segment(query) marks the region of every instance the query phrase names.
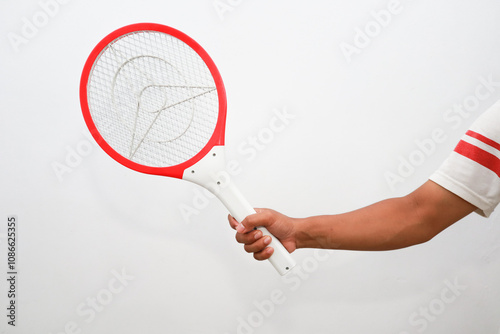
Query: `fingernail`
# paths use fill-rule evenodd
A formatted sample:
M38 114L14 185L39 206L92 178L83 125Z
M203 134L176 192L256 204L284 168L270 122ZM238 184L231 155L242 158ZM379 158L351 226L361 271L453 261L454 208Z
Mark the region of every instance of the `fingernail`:
M236 228L237 232L242 233L245 229L245 227L241 224L239 224Z
M255 233L255 240L259 239L263 236L262 233L263 232L257 231L259 232Z
M271 237L267 236L266 236L264 240L264 242L266 245L270 244L272 240Z

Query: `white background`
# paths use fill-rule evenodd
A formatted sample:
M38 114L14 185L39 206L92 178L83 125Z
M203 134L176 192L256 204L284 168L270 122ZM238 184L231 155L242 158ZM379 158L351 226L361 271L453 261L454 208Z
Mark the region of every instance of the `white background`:
M298 250L294 254L300 268L285 278L280 278L269 264L256 262L236 243L226 220L227 211L216 199L206 199L197 186L177 180L145 175L126 169L107 156L89 139L79 106L79 83L82 66L95 44L116 28L136 22L155 22L173 26L197 40L213 58L224 79L228 97L227 157L239 164L234 180L255 207L270 207L295 217L348 211L389 197L404 195L423 183L446 157L474 119L500 98L500 3L494 0L306 1L194 0L190 1L2 0L0 4L0 127L1 142L0 268L6 268L6 228L8 215L18 216L18 303L16 327L6 325L7 285L3 278L0 285L0 331L7 333L311 333L387 333L498 333L500 328L500 228L496 212L488 220L473 213L428 243L398 251L374 253L363 252ZM392 187L386 177L412 156L415 165ZM277 109L294 116L269 138L269 127ZM420 154L417 142L428 142L434 129L441 129L446 139ZM486 98L475 99L476 89L487 92L480 78L497 82ZM480 101L463 117L453 112L453 106ZM252 137L261 141L255 155L242 153L251 146ZM359 51L350 55L342 51L348 44ZM180 210L189 207L197 212L187 217ZM397 8L387 17L387 8Z

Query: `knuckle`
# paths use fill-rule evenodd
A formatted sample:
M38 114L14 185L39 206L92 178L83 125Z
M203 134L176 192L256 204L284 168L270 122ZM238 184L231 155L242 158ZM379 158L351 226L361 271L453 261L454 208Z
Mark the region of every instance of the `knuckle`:
M243 243L243 244L247 242L246 237L245 235L240 233L236 233L235 238L238 243Z
M245 244L244 249L247 253L251 253L253 252L252 247L252 245L246 245Z
M265 214L264 214L265 216L264 217L266 221L271 222L273 221L274 217L274 212L270 210L266 210Z
M263 261L268 259L269 257L268 253L267 253L264 248L263 250L254 253L254 258L259 261Z
M245 226L253 226L254 220L255 220L254 216L250 215L245 218Z

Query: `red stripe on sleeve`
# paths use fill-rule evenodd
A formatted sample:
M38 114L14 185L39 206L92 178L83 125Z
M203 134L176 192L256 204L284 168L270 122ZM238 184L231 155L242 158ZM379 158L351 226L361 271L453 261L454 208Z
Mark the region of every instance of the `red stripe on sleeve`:
M500 150L500 144L480 134L470 130L468 130L465 134L476 139L498 150Z
M494 172L500 178L500 159L494 155L465 141L461 140L455 148L455 152L463 156L472 160Z

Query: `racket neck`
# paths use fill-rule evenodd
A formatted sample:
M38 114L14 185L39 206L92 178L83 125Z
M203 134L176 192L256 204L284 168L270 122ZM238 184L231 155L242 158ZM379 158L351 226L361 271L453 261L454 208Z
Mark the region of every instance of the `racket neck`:
M226 162L225 157L224 146L214 146L209 153L194 165L185 170L182 178L197 184L212 192L226 207L234 218L240 222L248 215L255 213L253 208L234 184L230 175L227 171L225 167Z

